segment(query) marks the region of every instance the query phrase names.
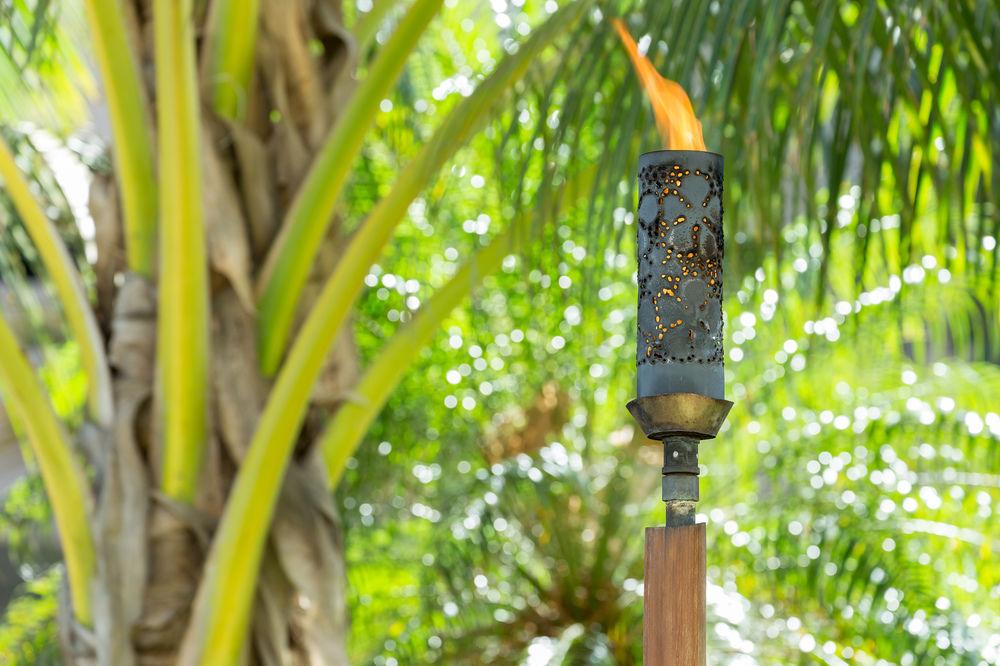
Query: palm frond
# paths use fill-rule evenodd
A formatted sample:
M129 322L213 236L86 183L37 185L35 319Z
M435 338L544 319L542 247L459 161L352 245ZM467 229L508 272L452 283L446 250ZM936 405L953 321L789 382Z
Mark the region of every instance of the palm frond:
M608 17L622 16L644 43L659 72L684 84L702 121L709 149L725 154L728 169L727 220L731 242L727 274L742 277L770 258L790 257L787 229L799 218L810 220L807 232L794 240L801 247L818 246L816 293L819 299L836 298L846 287L827 281L828 265L847 260L858 269L859 283L848 287L859 292L887 271L895 273L929 255L954 273L973 273L981 297L995 292L997 277L995 248L997 199L991 156L998 134L987 108L1000 92L1000 75L979 58L986 50L981 36L1000 27L1000 12L980 2L971 22L969 10L952 11L948 4L862 2L849 7L833 2L802 4L748 1L728 3L600 3L602 17L588 24L567 55L580 72L602 71L611 62L619 72L628 72L627 54L616 48ZM624 136L645 135L644 149L660 147L652 132L651 114L633 76L580 76L553 85L543 103L561 111L555 136L534 159L555 160L567 131L586 133L600 164L593 216L597 221L587 230L590 249L606 248L611 226L611 202L627 200L637 156ZM624 104L578 104L577 99L624 100ZM891 230L877 223L887 217Z
M414 350L424 349L452 310L486 277L498 270L505 256L518 251L522 242L529 237L530 226L538 214L550 215L553 222L557 213L573 204L589 188L593 178L593 169L586 169L563 184L559 192L559 201L553 205L543 202L537 210L524 211L486 246L478 250L430 299L409 323L401 328L377 353L375 359L354 388L351 400L339 408L317 439L317 447L325 459L329 486L334 490L340 481L348 458L354 454L371 425L402 378L417 359Z
M332 489L337 487L347 461L361 443L371 424L415 358L414 350L425 347L448 315L475 287L483 277L497 271L505 255L514 251L518 225L514 222L506 232L499 235L484 248L478 251L456 273L418 312L414 318L386 343L353 390L350 401L340 407L317 439L316 447L322 452L327 468L327 478Z
M358 51L364 53L370 45L383 21L399 3L399 0L375 0L368 12L358 15L355 20L352 29Z

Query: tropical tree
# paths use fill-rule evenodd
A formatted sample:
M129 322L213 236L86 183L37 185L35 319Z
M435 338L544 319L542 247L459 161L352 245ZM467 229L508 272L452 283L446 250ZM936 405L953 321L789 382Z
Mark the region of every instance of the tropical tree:
M63 637L69 661L113 663L345 662L344 566L337 515L330 496L392 392L455 306L512 252L546 272L563 258L545 250L556 246L575 259L576 285L594 288L602 275L620 278L612 297L629 300L620 239L629 233L633 163L638 145L656 146L644 99L605 16L624 16L660 70L688 87L702 118L708 146L725 153L729 165L730 285L758 270L811 295L802 308L849 300L931 256L964 286L991 326L996 323L996 186L992 155L997 129L989 114L998 91L993 33L1000 20L989 2L951 8L948 3L665 3L568 2L560 9L502 4L502 47L482 58L484 75L460 73L438 102L436 130L425 136L402 120L388 130L409 132L410 145L384 150L389 132L378 116L414 102L407 62L441 10L441 1L379 2L347 27L336 2L210 2L84 0L86 19L113 132L113 176L96 176L91 196L98 245L89 297L84 280L9 149L0 152L0 176L58 297L87 378L86 423L61 422L10 327L0 322L0 379L4 400L37 460L60 534L69 590ZM381 345L372 347L362 374L351 323L365 283L398 228L458 149L472 141L497 154L496 215L504 229L479 248ZM605 596L579 603L550 629L596 620ZM615 570L598 550L587 574L634 580L635 559ZM570 606L576 590L543 580L537 591ZM627 390L628 345L617 344L617 396ZM11 4L39 21L55 12L48 3ZM950 334L956 351L977 352L976 337ZM625 656L628 632L597 643ZM627 626L627 612L615 603L606 628ZM572 502L573 492L554 492L530 502ZM598 424L621 426L593 403L588 406ZM567 245L563 229L575 229L578 243ZM581 445L590 463L600 446Z
M334 513L312 445L316 420L345 398L356 363L347 322L364 277L413 200L536 60L583 13L583 2L556 13L497 65L472 94L458 102L387 193L348 237L336 214L338 201L378 108L442 3L419 0L397 11L390 39L369 50L379 14L388 14L392 3L384 3L350 34L335 4L216 2L205 12L188 2L123 3L98 1L83 3L113 130L114 179L95 183L106 189L92 212L102 242L94 269L104 320L98 322L73 263L7 148L0 155L5 185L55 287L88 376L88 436L99 440L99 457L83 463L7 324L2 325L4 396L38 462L62 540L72 612L66 650L72 661L234 663L244 655L267 663L288 654L303 661L344 662L342 568ZM374 51L359 85L352 84L357 54ZM455 302L470 285L460 282L441 303ZM499 242L484 258L495 263L505 246ZM39 4L35 20L48 20L47 7Z

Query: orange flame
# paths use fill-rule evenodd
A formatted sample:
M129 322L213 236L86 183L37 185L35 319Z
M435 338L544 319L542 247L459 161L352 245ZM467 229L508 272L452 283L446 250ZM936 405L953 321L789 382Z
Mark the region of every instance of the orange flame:
M652 104L658 131L666 147L673 150L706 150L703 138L701 124L696 117L687 94L679 84L663 77L658 73L649 60L640 54L636 43L621 20L616 18L613 23L631 59L642 84Z

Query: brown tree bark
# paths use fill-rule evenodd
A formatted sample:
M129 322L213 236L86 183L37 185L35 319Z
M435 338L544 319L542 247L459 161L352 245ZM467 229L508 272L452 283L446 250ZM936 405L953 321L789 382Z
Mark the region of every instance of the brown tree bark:
M156 283L125 271L122 222L113 178L95 174L90 207L96 225L98 310L114 375L115 421L109 432L86 426L81 442L96 475L98 576L94 592L94 629L77 627L66 612L60 632L68 664L175 665L212 534L266 398L270 382L257 370L253 283L293 195L352 86L353 42L343 26L339 0L262 1L255 76L242 123L223 121L203 104L203 161L207 239L212 272L211 431L197 505L178 505L157 492L159 450L158 423L169 416L169 406L157 406L155 381ZM307 451L321 419L330 414L356 379L358 360L350 334L336 343L319 384L275 513L257 587L256 604L244 664L346 664L343 550L336 511L321 472ZM147 90L153 105L152 16L149 0L127 0L135 51L141 61ZM327 276L338 255L340 228L336 223L314 269L315 280ZM206 11L195 19L203 26L209 3L195 3ZM304 312L318 289L306 290Z

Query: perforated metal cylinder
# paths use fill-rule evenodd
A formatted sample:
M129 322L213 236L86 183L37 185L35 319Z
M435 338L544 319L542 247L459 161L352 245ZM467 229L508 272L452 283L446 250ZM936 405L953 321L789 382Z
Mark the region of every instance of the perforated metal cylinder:
M640 158L638 176L639 187L637 239L638 280L637 392L639 398L669 393L695 393L724 400L722 295L723 273L723 157L711 152L662 150L643 154Z

